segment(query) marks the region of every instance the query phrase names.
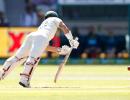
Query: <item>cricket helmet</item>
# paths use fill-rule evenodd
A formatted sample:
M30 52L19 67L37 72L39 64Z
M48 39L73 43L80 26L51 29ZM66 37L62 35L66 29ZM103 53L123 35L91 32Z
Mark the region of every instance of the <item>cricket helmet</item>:
M58 14L54 11L47 11L45 14L45 19L49 18L50 17L58 17Z

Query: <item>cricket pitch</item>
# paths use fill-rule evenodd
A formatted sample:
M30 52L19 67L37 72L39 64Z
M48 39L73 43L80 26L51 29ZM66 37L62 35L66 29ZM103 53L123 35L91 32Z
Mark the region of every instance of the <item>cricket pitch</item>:
M57 66L51 65L39 65L36 69L32 78L31 84L32 88L24 88L20 86L18 84L20 77L19 73L23 70L23 67L18 67L4 80L0 81L0 100L130 100L130 72L127 71L127 65L66 65L61 74L57 83L54 83L54 76L57 70Z

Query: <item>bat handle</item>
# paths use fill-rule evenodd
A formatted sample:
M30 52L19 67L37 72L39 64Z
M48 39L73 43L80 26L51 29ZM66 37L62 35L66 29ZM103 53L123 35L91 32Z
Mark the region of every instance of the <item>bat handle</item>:
M77 37L74 39L78 41L79 38Z
M74 40L78 41L79 38L77 37L76 36ZM71 52L73 48L73 47L72 45L71 48Z

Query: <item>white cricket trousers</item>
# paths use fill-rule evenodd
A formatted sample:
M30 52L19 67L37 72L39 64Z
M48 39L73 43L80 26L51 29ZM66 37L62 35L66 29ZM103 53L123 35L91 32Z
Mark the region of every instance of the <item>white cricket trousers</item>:
M4 63L2 71L0 71L0 79L4 79L17 65L22 63L25 62L24 67L23 74L22 72L21 77L24 76L28 75L27 76L26 80L27 79L30 79L32 75L32 73L39 61L42 54L45 50L49 43L49 41L47 37L43 36L43 35L36 32L33 32L28 35L27 36L24 41L23 43L16 53L15 56L13 56L6 60L6 62Z
M37 33L38 32L33 32L28 35L27 36L25 39L25 40L21 46L16 53L16 55L15 56L19 58L27 57L31 56L29 57L34 57L35 58L40 57L45 50L49 43L49 41L46 37L42 35Z

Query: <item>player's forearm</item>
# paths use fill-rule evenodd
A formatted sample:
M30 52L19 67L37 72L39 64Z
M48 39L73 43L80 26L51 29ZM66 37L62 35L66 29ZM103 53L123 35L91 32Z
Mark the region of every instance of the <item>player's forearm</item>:
M64 34L70 33L68 32L70 31L66 25L65 25L62 30L63 30Z
M71 32L67 26L62 22L61 22L59 26L62 31L63 31L65 35L68 40L73 40L73 37Z
M59 27L64 33L65 34L69 33L70 30L69 29L62 21L59 26Z
M70 47L66 45L62 46L61 48L59 47L55 47L49 46L45 49L48 51L56 53L60 55L65 55L69 53L70 51Z
M58 47L48 46L47 46L46 50L50 52L53 52L58 54L59 52L58 51Z
M79 45L78 38L76 39L74 39L72 34L68 27L62 22L61 22L59 26L59 27L64 33L67 39L68 39L71 46L72 47L76 49Z

